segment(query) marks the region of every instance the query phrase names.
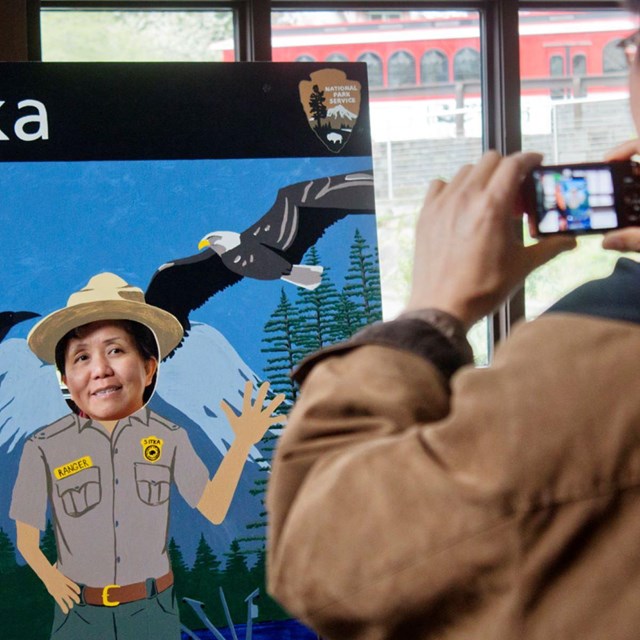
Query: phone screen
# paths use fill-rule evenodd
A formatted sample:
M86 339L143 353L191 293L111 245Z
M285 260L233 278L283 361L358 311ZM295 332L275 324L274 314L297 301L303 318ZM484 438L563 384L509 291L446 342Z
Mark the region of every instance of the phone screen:
M615 206L614 182L610 167L602 165L595 167L539 167L532 172L536 197L536 210L538 230L540 234L563 232L572 232L577 233L618 228L618 218Z

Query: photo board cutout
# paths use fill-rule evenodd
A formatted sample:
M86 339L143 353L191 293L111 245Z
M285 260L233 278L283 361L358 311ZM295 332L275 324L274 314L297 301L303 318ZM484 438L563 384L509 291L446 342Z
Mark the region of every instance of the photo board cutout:
M64 420L78 421L53 365L38 358L28 347L26 337L38 322L66 306L69 296L86 288L94 277L113 274L146 295L146 301L176 316L185 335L160 363L154 393L144 410L182 431L213 478L236 438L233 419L254 408L270 418L264 437L251 447L226 514L219 524L211 524L193 505L193 497L177 488L169 460L170 440L155 428L135 441L131 456L137 466L136 490L158 491L152 502L167 503L168 529L162 533L173 574L183 638L316 638L302 623L291 619L265 592L266 519L264 501L272 454L298 390L287 374L305 354L348 337L381 314L366 66L359 63L170 63L164 64L4 63L0 88L0 217L4 277L0 305L0 611L3 640L48 639L57 605L16 548L16 522L9 514L25 443L44 436L48 426ZM42 530L38 546L51 564L64 540L60 510L79 523L105 495L96 461L89 453L70 451L63 461L33 475L33 500L48 504L36 528ZM136 560L118 555L118 533L113 544L92 542L95 565L103 552L114 559L113 576L98 587L105 606L118 601L118 576ZM170 470L168 486L153 478L161 466ZM76 481L88 470L92 482ZM25 457L24 468L37 464Z

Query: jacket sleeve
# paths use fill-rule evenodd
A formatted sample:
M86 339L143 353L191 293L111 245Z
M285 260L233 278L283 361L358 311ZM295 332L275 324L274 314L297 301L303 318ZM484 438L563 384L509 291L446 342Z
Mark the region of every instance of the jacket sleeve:
M423 427L449 414L449 376L462 364L471 360L471 351L462 332L438 314L433 324L414 316L369 328L348 343L320 353L297 370L305 378L300 397L279 443L268 494L269 519L269 589L293 614L333 637L356 638L359 618L365 629L375 620L387 620L404 592L402 585L411 590L411 574L425 570L421 551L426 545L417 541L426 532L415 522L424 499L423 485L440 482L440 462L421 436ZM441 502L429 505L435 519L450 510L443 493ZM390 583L397 584L396 597L390 597ZM407 487L406 478L414 473L414 480ZM345 533L355 546L343 542Z
M593 496L640 481L636 441L640 412L637 390L637 354L640 349L640 329L629 323L596 320L560 313L520 326L498 352L490 369L463 368L451 379L451 393L441 369L420 354L386 344L364 344L321 359L310 369L277 450L268 494L269 524L268 568L269 590L290 612L328 638L358 640L447 637L446 627L454 620L462 637L475 637L472 628L464 632L465 620L477 620L486 610L488 627L495 628L498 608L482 605L513 592L541 594L539 584L547 584L562 548L569 549L599 503ZM597 401L586 401L597 390Z

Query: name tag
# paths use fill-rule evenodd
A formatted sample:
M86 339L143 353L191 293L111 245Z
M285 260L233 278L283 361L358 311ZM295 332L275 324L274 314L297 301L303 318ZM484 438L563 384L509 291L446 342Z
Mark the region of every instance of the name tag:
M59 480L75 474L94 465L90 456L83 456L85 457L67 463L54 469L54 475Z

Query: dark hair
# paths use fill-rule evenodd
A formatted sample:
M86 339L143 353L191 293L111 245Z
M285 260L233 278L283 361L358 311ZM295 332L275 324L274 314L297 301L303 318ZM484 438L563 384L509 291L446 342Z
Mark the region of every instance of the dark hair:
M104 321L120 327L126 331L133 339L136 347L140 355L147 361L152 358L158 360L158 349L156 340L152 331L144 325L135 321L118 319ZM65 334L56 345L55 354L55 359L56 367L63 376L65 373L65 361L67 348L71 339L76 338L82 338L86 332L86 328L95 323L93 322L74 328Z
M152 331L144 325L136 321L116 319L104 321L122 328L125 331L132 337L135 345L139 353L146 363L150 359L159 360L158 348L156 338ZM76 338L82 338L85 334L89 326L95 324L95 321L75 328L71 330L60 339L56 346L55 353L55 359L56 367L63 376L65 373L65 362L67 349L71 339ZM151 382L146 388L143 395L143 403L147 403L152 394L156 384L157 370Z

